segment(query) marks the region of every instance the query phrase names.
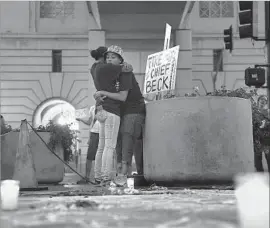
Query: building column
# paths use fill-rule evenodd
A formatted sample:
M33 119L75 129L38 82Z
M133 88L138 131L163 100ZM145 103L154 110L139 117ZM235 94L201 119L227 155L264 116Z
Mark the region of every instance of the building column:
M29 1L29 31L32 32L36 32L36 2L34 1Z
M192 38L192 32L190 28L190 27L183 29L179 29L175 31L175 46L180 45L179 57L178 58L177 73L176 77L175 94L177 96L184 96L186 92L187 93L191 93L192 91Z
M91 56L90 51L99 47L100 46L105 46L105 31L101 30L89 30L88 33L88 45L89 55L88 59L89 67L89 74L88 93L88 104L94 104L93 95L95 91L94 86L94 85L90 71L92 65L95 61Z
M89 71L88 76L88 100L87 105L88 107L94 105L95 103L93 96L96 90L94 84L90 70L92 66L95 61L91 56L90 51L97 48L100 46L105 46L105 31L104 31L97 29L89 29L88 32L88 51L89 49L88 56L88 67ZM85 176L85 169L87 152L87 148L83 148L81 151L81 159L79 164L81 168L80 173ZM90 178L94 179L94 162L92 165L92 169L90 174ZM85 133L81 133L79 137L85 136L89 137L89 132L88 129ZM81 129L85 128L85 125L81 122L79 122L79 129ZM85 142L81 143L80 142L80 146L87 143L87 139Z

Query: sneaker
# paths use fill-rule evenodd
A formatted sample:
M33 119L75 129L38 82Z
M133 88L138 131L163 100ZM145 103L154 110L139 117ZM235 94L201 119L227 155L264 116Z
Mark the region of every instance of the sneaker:
M77 180L77 184L85 184L89 183L89 179L84 178L86 179L82 179L78 181Z
M128 176L124 175L119 174L119 175L115 177L114 182L117 186L123 187L123 186L127 185L127 177Z
M95 182L90 182L94 185L99 185L101 182L101 180L95 178L94 181Z

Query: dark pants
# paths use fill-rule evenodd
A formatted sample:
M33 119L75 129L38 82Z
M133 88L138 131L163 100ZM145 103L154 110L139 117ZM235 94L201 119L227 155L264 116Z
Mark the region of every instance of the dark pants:
M133 153L134 151L135 162L136 160L136 166L138 174L143 174L143 155L142 138L142 134L145 118L145 116L141 114L126 114L121 120L120 130L118 136L118 140L116 149L117 159L117 163L125 163L131 166Z
M99 133L95 133L91 132L90 134L90 138L89 143L87 154L87 160L89 160L94 161L95 159L96 154L97 152L99 141Z
M262 160L263 158L263 153L264 153L266 161L267 161L268 171L269 173L270 171L270 162L269 149L268 149L267 153L263 152L263 148L258 149L260 148L255 149L254 147L254 158L255 168L257 172L264 172Z
M143 175L144 171L143 173L143 139L139 139L137 140L136 140L134 148L134 154L136 166L137 172L139 175Z

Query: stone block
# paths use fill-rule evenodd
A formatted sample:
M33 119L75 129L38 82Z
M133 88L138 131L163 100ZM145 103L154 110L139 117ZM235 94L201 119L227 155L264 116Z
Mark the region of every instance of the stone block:
M254 172L253 149L252 114L250 101L239 98L217 97L184 97L147 103L146 107L147 111L144 144L144 170L146 181L173 183L187 181L196 181L200 182L215 181L232 181L234 176L239 173Z

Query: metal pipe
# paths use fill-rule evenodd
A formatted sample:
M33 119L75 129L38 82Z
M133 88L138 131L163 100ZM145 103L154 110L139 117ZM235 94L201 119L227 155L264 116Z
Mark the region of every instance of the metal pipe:
M269 68L270 66L270 64L255 64L255 68L261 67L265 67Z
M270 36L269 37L270 32L270 15L269 17L270 10L270 6L269 1L265 1L265 33L266 41L267 55L266 53L267 65L269 65L270 63L270 40L269 42ZM270 107L270 70L268 67L267 69L267 86L268 104L268 117L270 117L270 111L269 113Z

